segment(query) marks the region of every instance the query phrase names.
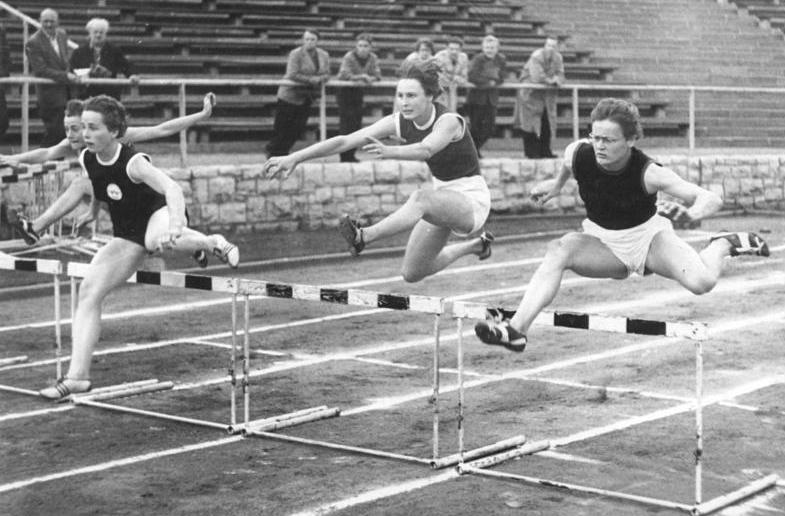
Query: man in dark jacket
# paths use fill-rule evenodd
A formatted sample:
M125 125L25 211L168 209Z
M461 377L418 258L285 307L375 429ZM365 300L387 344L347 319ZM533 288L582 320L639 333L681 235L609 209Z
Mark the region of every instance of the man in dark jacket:
M109 22L102 18L92 18L86 25L88 36L88 44L81 46L74 51L70 60L71 68L75 71L85 70L89 78L117 78L119 73L135 82L136 76L132 74L131 65L121 51L106 40L109 29ZM120 100L123 87L104 84L88 84L85 88L81 88L78 97L84 99L101 94L105 94Z
M44 124L45 133L41 143L42 148L55 145L65 138L63 121L65 106L70 97L69 84L79 81L77 76L70 71L66 31L58 28L59 20L57 12L52 9L44 9L40 15L41 28L29 39L25 46L31 69L34 76L53 80L56 84L36 84L39 114Z
M495 36L489 35L482 40L482 52L474 56L469 65L468 80L475 85L468 91L465 108L470 121L471 133L478 151L493 134L495 130L495 124L499 93L498 86L504 81L506 74L506 60L504 55L498 52L499 48L499 40Z

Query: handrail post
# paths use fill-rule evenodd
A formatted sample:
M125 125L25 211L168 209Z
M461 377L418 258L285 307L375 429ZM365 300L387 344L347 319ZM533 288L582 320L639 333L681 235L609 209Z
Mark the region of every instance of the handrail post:
M30 86L30 82L26 81L22 84L21 113L21 118L22 126L21 131L22 143L22 152L27 152L29 148L29 110L30 100L29 96ZM29 38L29 25L26 19L23 23L23 72L24 76L29 76L29 60L24 46Z
M572 90L572 110L573 114L572 118L573 140L577 140L580 138L579 129L579 104L578 87L573 85Z
M695 113L696 91L694 87L689 88L689 126L688 130L689 146L689 150L692 152L695 148L695 134L696 130L695 125Z
M458 99L457 86L455 83L451 83L449 86L448 96L449 94L448 102L449 110L452 112L457 112L457 105Z
M181 168L185 168L187 165L187 129L183 129L180 133L180 140L179 144L180 150L180 162ZM186 116L186 86L184 81L179 84L179 116L182 117Z
M326 131L326 82L321 82L321 90L319 110L320 137L321 142L325 140L327 136Z

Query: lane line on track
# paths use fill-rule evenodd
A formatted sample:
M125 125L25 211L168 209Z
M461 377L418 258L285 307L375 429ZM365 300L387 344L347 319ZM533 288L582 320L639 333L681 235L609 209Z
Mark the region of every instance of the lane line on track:
M240 435L231 438L175 448L107 462L95 465L0 485L0 492L10 491L43 482L94 472L194 450L225 444L243 439ZM485 379L465 383L466 389L514 378L524 378L535 371L552 370L576 364L589 362L622 354L639 351L665 345L664 341L683 343L682 339L666 338L650 339L643 343L614 350L577 357L526 370L522 370L499 374ZM560 446L638 424L684 412L684 407L694 407L694 402L681 404L675 407L654 412L647 416L638 416L598 428L591 429L556 440L555 446ZM418 393L390 398L342 412L344 416L385 409L410 401L431 396L433 391L429 389ZM785 381L785 376L776 376L737 387L723 394L704 397L704 405L719 403L751 391L754 386L759 389ZM747 319L744 323L738 320L721 324L723 332L740 328L750 324L759 324L765 318L772 318L771 314ZM445 393L457 390L457 385L439 391ZM783 318L785 315L778 309L773 318ZM575 436L587 436L581 440ZM411 485L420 485L416 481Z

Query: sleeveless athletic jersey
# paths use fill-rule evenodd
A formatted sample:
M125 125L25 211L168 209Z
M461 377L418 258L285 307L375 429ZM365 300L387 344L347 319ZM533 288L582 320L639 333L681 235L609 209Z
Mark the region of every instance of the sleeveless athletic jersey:
M637 148L633 147L631 157L624 169L612 173L604 170L597 164L594 149L590 143L585 142L578 145L573 156L573 173L579 187L579 193L585 205L588 219L604 228L613 230L626 229L642 224L656 214L656 193L650 194L646 191L643 178L645 170L653 160Z
M449 112L445 106L435 103L434 115L424 129L417 128L412 120L407 120L399 112L396 118L396 123L398 136L404 140L404 144L413 144L421 141L432 132L435 122L442 116L456 116L460 119L463 129L463 133L461 139L450 143L443 149L426 160L433 177L443 181L447 181L480 174L479 160L477 152L464 119L457 114Z
M114 236L135 242L144 247L147 225L152 214L166 205L165 197L146 184L133 182L129 177L127 171L128 164L135 155L140 155L139 159L151 159L146 155L138 152L125 144L121 144L119 153L111 164L103 165L98 160L96 154L85 149L80 156L80 160L91 181L96 199L108 203Z

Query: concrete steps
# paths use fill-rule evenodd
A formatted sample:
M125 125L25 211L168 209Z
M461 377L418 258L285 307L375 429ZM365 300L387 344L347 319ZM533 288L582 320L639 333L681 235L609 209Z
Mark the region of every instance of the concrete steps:
M756 87L785 87L785 42L781 33L760 27L758 19L732 5L713 0L570 0L511 0L522 6L524 13L535 13L550 21L549 31L570 36L572 46L592 49L597 60L618 65L612 81L621 84L645 84ZM698 144L710 146L765 145L785 145L785 96L755 93L715 93L699 92L696 97L697 109L696 115ZM687 92L661 92L662 96L670 100L667 115L687 113Z

